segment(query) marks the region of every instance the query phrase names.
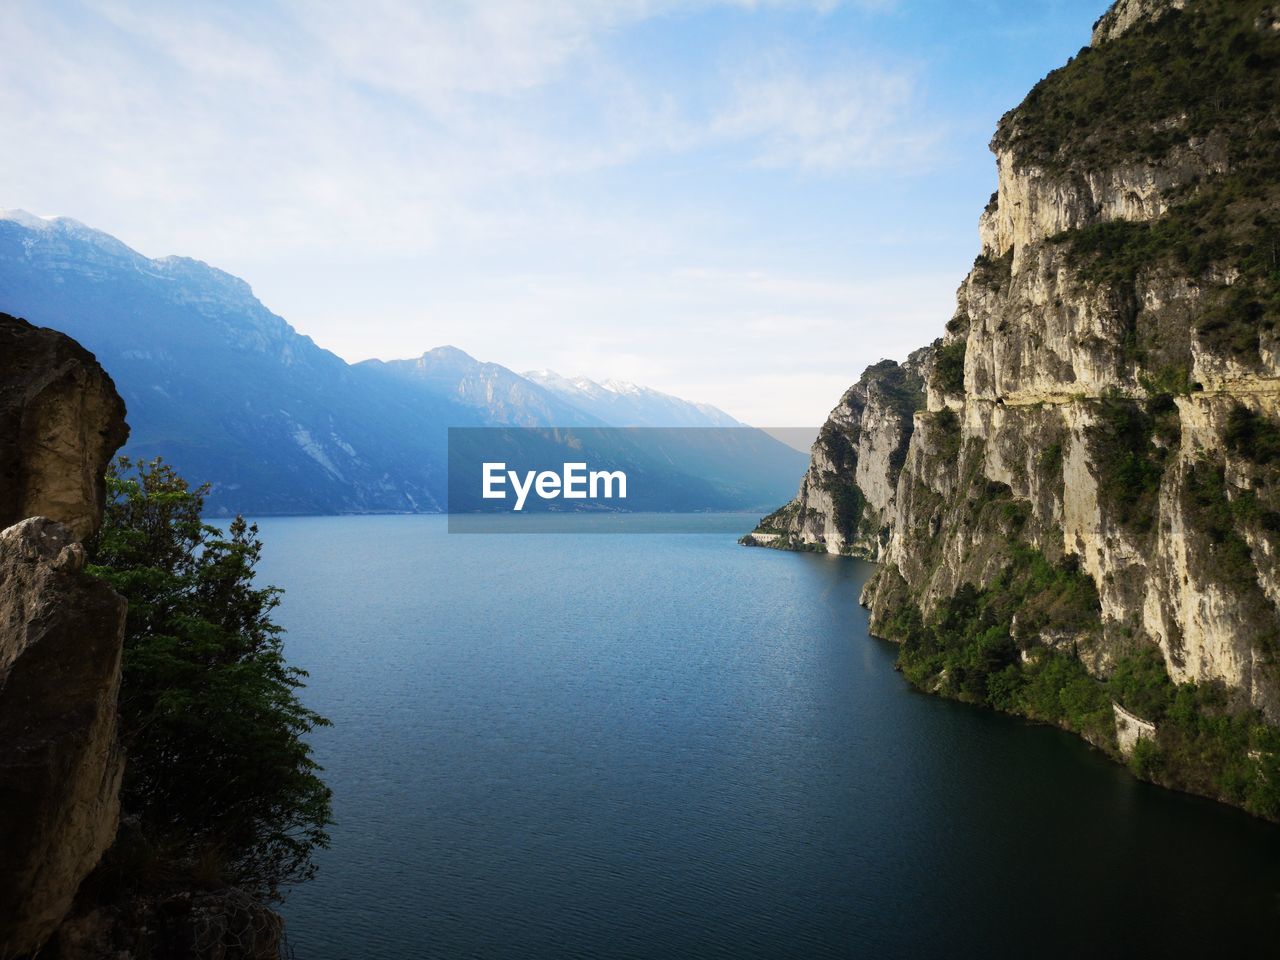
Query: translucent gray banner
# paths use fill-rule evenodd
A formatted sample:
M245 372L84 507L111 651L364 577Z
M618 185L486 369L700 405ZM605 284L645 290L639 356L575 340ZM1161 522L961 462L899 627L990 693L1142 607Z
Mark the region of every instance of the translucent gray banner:
M449 532L458 533L738 533L794 496L808 464L807 445L817 433L816 428L603 428L486 427L449 429L448 464Z

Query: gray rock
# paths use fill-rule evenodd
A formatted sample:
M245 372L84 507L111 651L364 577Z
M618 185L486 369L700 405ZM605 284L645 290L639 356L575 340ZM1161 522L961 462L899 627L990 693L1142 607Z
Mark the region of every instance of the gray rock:
M20 955L37 949L64 918L82 881L114 840L119 812L119 790L124 761L115 730L126 602L109 587L78 569L84 555L67 527L46 518L30 518L0 532L0 811L0 956Z
M111 380L92 355L67 336L0 313L0 528L31 516L46 516L68 525L75 540L86 539L99 525L104 501L104 475L106 464L128 437L124 405Z

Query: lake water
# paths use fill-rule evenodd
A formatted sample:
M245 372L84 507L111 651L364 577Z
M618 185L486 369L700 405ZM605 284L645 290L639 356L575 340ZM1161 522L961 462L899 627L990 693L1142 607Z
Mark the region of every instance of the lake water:
M335 795L336 825L317 880L294 891L284 908L292 945L301 960L404 958L961 957L1195 954L1258 940L1274 954L1280 914L1280 830L1224 807L1143 784L1069 735L913 692L893 669L894 648L868 636L857 593L872 567L859 561L738 547L730 535L448 535L440 517L267 518L262 578L288 589L280 615L291 660L312 672L305 700L335 722L313 739Z

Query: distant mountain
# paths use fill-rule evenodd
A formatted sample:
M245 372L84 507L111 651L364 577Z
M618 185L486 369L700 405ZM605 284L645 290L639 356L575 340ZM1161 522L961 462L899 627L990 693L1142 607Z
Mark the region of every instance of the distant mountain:
M523 377L603 422L616 426L643 427L742 427L746 425L713 406L686 401L671 395L631 383L612 379L599 382L582 377L566 378L550 370L528 371Z
M429 351L416 359L386 361L370 360L356 365L357 369L415 386L430 394L475 409L489 423L508 426L624 426L629 424L594 416L572 400L498 364L479 361L454 346L442 346Z
M148 259L106 234L67 218L43 219L14 210L0 215L0 309L69 334L94 353L112 376L127 405L132 434L126 452L136 456L163 456L189 477L211 481L208 509L213 513L318 513L440 510L445 504L446 425L479 425L485 420L469 407L407 389L353 367L319 347L261 304L244 281L196 260L176 257Z
M512 433L513 455L546 460L555 444L571 442L616 466L630 462L653 480L647 491L662 503L661 490L678 491L681 509L753 508L792 495L807 459L757 430L635 432L621 439L599 427L745 427L723 412L634 385L559 378L547 373L524 377L498 364L482 362L453 347L440 347L411 360L369 361L352 365L314 343L260 303L244 281L199 261L180 257L149 259L110 236L67 218L39 218L21 211L0 211L0 310L69 334L98 356L126 401L132 433L125 453L143 457L163 456L186 476L212 484L206 505L213 515L440 511L447 506L448 427L584 428L592 431L588 446L553 431L542 437Z

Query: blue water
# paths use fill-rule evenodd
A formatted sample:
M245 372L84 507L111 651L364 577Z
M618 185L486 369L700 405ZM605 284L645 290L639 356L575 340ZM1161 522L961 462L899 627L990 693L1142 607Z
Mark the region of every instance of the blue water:
M261 576L288 590L281 612L290 659L312 672L306 701L335 722L313 738L335 796L336 823L316 881L294 890L284 908L293 947L301 960L402 958L959 957L1193 954L1267 938L1274 952L1280 914L1280 830L1227 808L1144 785L1069 735L912 692L893 668L894 648L870 637L856 596L872 567L857 561L743 548L728 535L449 536L437 517L272 518L259 522L267 545Z

